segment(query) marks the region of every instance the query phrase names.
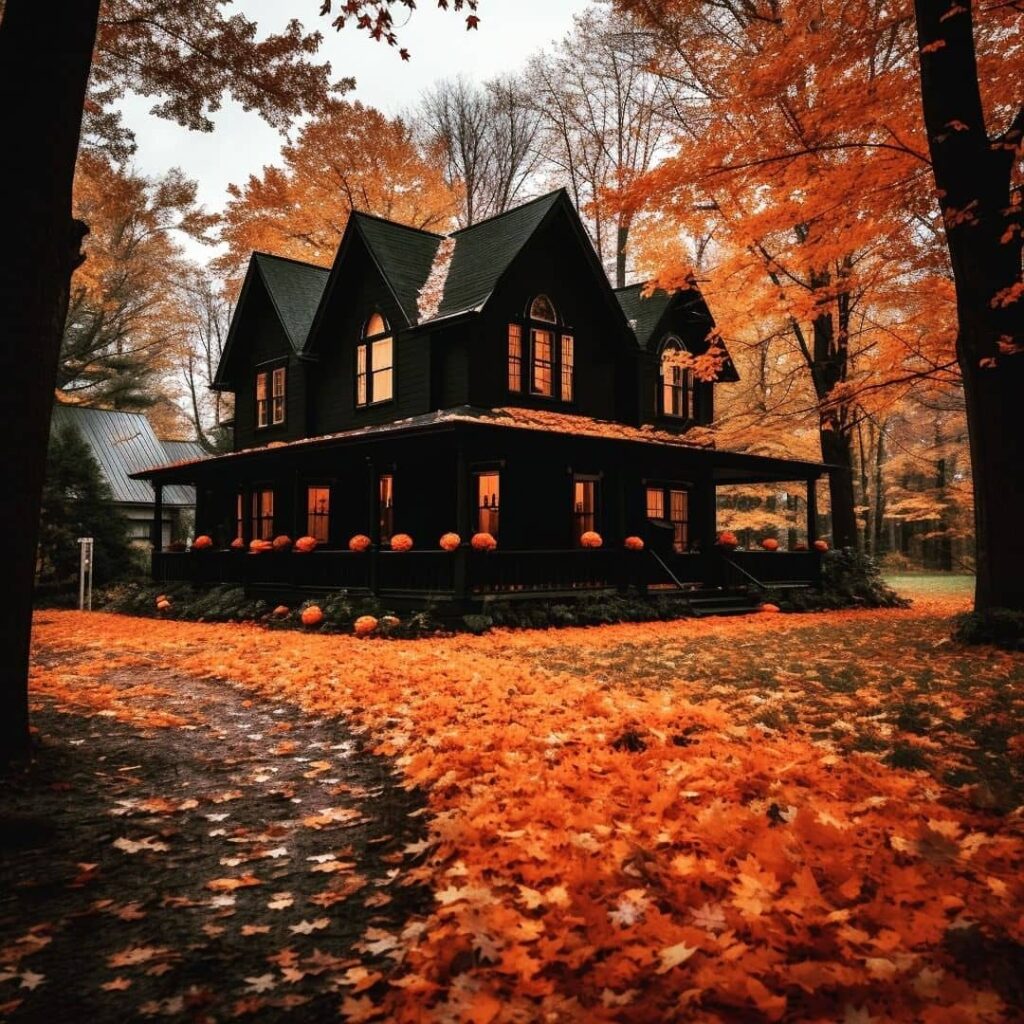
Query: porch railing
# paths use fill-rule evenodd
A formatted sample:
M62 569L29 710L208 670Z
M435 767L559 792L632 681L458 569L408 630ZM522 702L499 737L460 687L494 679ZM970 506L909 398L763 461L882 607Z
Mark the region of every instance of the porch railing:
M624 582L624 562L632 555L613 549L581 550L536 550L518 551L501 549L490 552L471 552L468 572L469 588L472 593L514 593L526 591L582 591L614 587Z

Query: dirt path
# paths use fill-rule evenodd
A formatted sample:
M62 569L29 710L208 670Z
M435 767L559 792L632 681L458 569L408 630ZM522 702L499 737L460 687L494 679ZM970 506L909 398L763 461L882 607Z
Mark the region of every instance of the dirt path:
M38 700L33 719L42 739L39 756L29 772L0 781L0 1021L119 1022L134 1019L209 1021L334 1020L345 999L360 1001L374 986L408 914L422 907L423 895L405 870L415 862L422 833L419 799L399 788L390 763L363 750L359 739L341 721L305 718L294 706L274 706L252 698L247 690L113 664L98 682L119 698L146 705L155 717L176 716L183 724L153 729L122 723L101 711L88 717ZM36 659L56 666L74 653L42 650Z

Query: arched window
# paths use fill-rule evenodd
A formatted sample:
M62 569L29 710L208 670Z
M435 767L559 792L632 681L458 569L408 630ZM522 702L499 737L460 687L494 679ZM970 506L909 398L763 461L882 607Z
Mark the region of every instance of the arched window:
M369 317L364 330L362 340L356 350L356 406L364 406L393 399L393 341L386 321L378 312Z
M545 295L539 295L532 302L530 308L530 319L551 323L557 323L557 318L554 307L550 299Z
M691 418L693 404L693 372L679 364L678 357L687 351L678 338L670 336L662 345L660 360L660 373L658 405L660 414L664 416L682 419Z
M508 327L508 387L511 392L523 391L524 369L527 369L528 390L530 394L546 397L558 397L565 402L574 400L574 341L571 334L557 332L558 317L554 305L548 296L542 294L535 297L529 304L525 327L519 323L510 323ZM524 343L528 339L528 349L524 352ZM528 367L523 366L528 359Z

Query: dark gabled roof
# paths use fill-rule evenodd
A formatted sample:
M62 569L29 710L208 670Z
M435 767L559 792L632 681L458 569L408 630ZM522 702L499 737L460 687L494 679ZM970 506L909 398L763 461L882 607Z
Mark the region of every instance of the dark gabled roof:
M51 431L73 428L77 430L91 450L112 493L115 502L125 504L152 504L154 499L152 488L145 482L131 478L130 474L150 466L188 459L201 459L204 454L199 445L191 442L162 442L158 440L147 418L141 414L68 405L55 405L51 419ZM169 485L163 490L164 505L190 506L195 504L194 488L181 485Z
M418 294L429 274L435 254L444 236L403 225L361 212L353 212L352 219L380 272L389 286L410 325L418 322L417 302Z
M646 298L643 294L646 285L641 283L614 290L616 297L641 347L646 348L651 337L672 301L672 294L659 288Z
M296 352L301 352L304 346L329 275L329 269L318 266L257 251L252 258L266 286L268 293L291 343Z

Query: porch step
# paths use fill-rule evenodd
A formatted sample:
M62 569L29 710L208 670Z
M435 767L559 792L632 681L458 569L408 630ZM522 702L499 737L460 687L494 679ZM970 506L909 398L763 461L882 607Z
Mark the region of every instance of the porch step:
M688 603L690 614L694 617L701 617L750 614L759 611L760 600L745 592L729 592L723 591L703 594L696 594L690 597Z

